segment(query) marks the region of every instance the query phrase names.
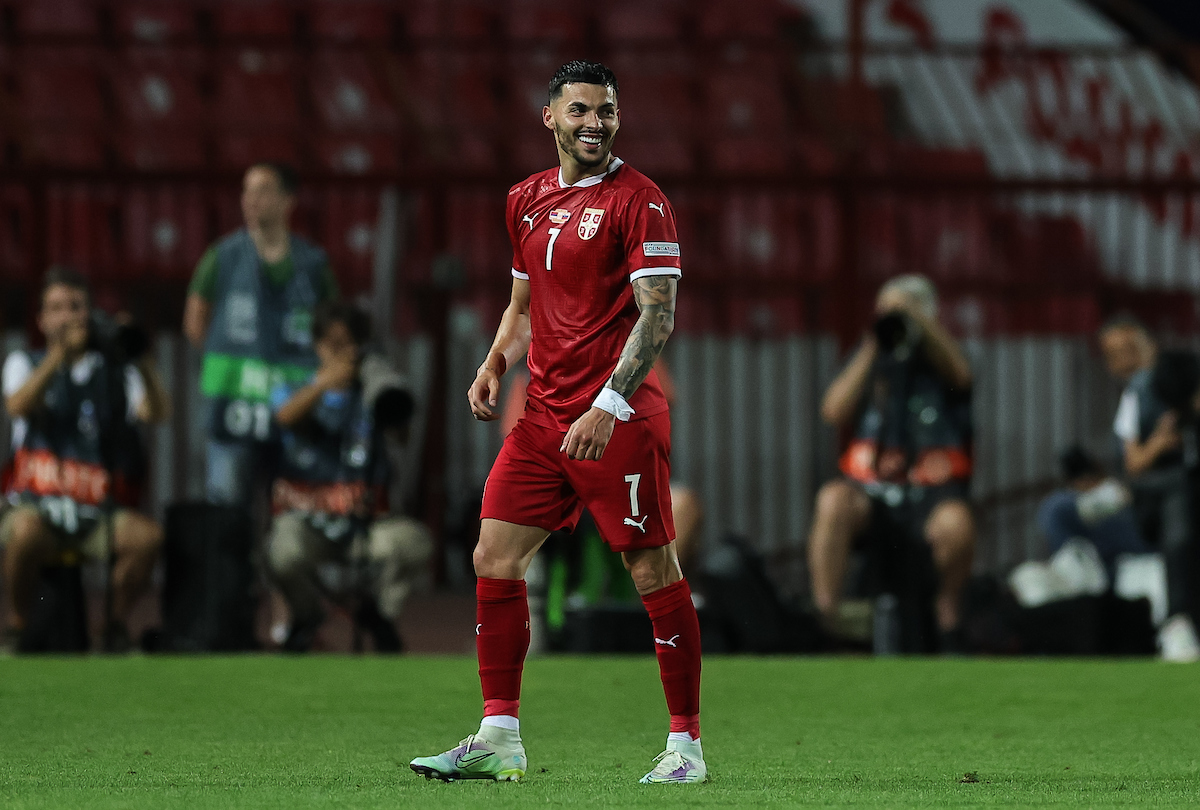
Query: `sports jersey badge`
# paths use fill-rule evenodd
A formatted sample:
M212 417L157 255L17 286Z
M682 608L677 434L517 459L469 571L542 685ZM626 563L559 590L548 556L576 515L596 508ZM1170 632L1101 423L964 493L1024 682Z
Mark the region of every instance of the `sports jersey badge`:
M581 218L578 230L579 237L584 240L588 240L594 237L598 231L605 209L585 208Z
M548 217L553 224L561 226L569 220L571 216L571 212L566 209L559 208L550 212Z

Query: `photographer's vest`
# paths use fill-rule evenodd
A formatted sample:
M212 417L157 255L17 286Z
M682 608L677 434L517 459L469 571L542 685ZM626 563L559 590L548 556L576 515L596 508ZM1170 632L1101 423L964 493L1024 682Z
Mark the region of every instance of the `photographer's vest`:
M350 534L359 505L367 503L370 494L371 513L379 514L385 507L382 492L386 467L383 449L375 431L370 410L366 405L360 385L350 390L325 392L301 427L283 431L280 469L272 490L272 509L275 514L290 511L303 513L312 525L332 540L341 540Z
M217 246L217 277L212 316L206 340L200 390L214 401L208 432L214 439L263 442L273 438L269 393L279 382L293 383L308 380L317 365L311 339L312 313L321 299L327 257L323 250L292 234L289 251L294 273L283 286L274 285L261 270L261 259L248 232L244 228L224 238Z
M1154 433L1158 422L1169 410L1153 389L1153 369L1144 369L1135 373L1130 379L1127 390L1133 392L1136 397L1138 408L1138 442L1143 443ZM1161 454L1152 464L1151 469L1164 469L1177 467L1183 463L1183 450L1176 449ZM1121 451L1123 456L1124 449L1122 446Z
M865 484L885 483L921 487L935 487L955 481L968 481L972 472L972 428L969 391L953 391L923 357L906 364L885 357L877 360L873 368L867 395L858 420L855 436L839 463L844 475Z
M140 477L143 462L135 427L127 421L124 370L113 384L117 391L110 404L104 356L94 352L86 355L93 368L86 382L76 384L68 367L60 368L53 376L43 396L43 406L27 418L27 430L21 446L14 454L7 490L11 502L35 505L48 521L69 535L89 532L97 523L110 490L110 477L104 461L105 441L109 442L115 476L114 503L131 504L136 498L134 482ZM41 363L45 353L30 354L34 367Z

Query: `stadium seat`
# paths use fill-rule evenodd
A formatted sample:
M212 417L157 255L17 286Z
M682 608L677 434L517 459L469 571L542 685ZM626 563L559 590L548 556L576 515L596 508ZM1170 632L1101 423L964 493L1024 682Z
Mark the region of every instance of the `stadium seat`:
M119 266L121 257L119 248L120 194L114 186L77 183L54 183L47 188L45 219L45 256L48 262L67 264L79 269L93 279L111 278L113 270Z
M789 291L772 294L742 295L731 295L725 301L725 312L729 334L746 336L762 339L776 339L804 331L804 299L795 288Z
M101 33L98 1L94 0L39 0L14 4L17 15L16 24L19 32L26 37L36 38L46 36L58 37L69 36L92 40L98 39Z
M460 45L485 43L493 44L498 31L503 30L504 12L500 5L489 0L408 0L404 5L405 16L403 22L403 28L407 39L419 45L428 45L436 42Z
M320 193L320 229L315 235L319 244L329 253L332 267L344 294L348 295L371 290L379 212L379 192L372 188L356 189L328 189Z
M263 133L233 132L219 134L215 139L218 167L226 170L241 171L257 162L272 161L285 163L295 166L300 164L298 138L288 133Z
M390 41L397 29L397 14L403 5L385 0L311 0L308 6L309 25L313 35L318 41L342 44L368 43L379 44Z
M145 125L187 127L197 127L206 121L208 112L200 91L201 55L195 51L174 48L169 51L135 47L125 50L112 64L109 74L118 112L126 121Z
M124 167L141 171L195 171L204 169L207 164L207 152L203 136L192 130L138 126L134 125L116 133L115 140L116 153L120 162Z
M400 170L399 154L401 149L399 142L394 137L346 135L322 133L313 138L312 142L321 164L328 171L339 175L394 174Z
M445 212L447 251L461 259L470 282L487 284L491 280L506 286L511 277L509 270L511 266L512 254L505 218L505 197L490 190L455 190L448 194Z
M221 0L212 6L214 28L219 38L245 38L249 39L287 41L293 37L296 18L296 6L284 0Z
M291 54L283 51L265 51L253 48L225 50L220 56L216 82L216 94L212 110L217 127L263 131L295 128L300 122Z
M499 153L496 146L503 140L509 125L520 126L520 121L509 121L518 114L504 115L505 127L463 126L457 109L470 109L472 120L493 123L502 120L496 85L497 66L494 60L486 54L479 55L463 52L422 49L398 61L401 84L401 109L416 131L414 161L424 166L441 166L460 172L486 174L496 171Z
M504 17L509 39L517 43L550 45L556 47L578 46L586 40L586 18L574 7L550 0L510 0L509 7Z
M653 41L672 44L680 42L686 25L688 4L675 0L651 3L640 0L615 0L605 5L597 20L602 38L612 45Z
M122 40L148 44L160 44L192 39L196 36L197 18L200 2L191 0L123 0L112 5L115 31Z
M190 277L197 261L207 247L207 217L204 192L197 186L134 187L122 193L122 224L123 272L129 276L152 274L156 277L170 277L186 280Z
M99 132L64 127L50 125L29 127L17 138L21 164L32 166L84 170L106 168L107 154L104 141Z
M325 126L333 130L348 130L370 132L395 131L399 120L393 97L367 58L360 53L332 50L321 50L315 55L310 68L310 81L316 108Z
M27 124L55 124L94 127L103 123L105 114L98 69L100 54L92 48L30 48L22 52L18 69L14 71L16 104L19 116Z
M740 0L734 4L726 0L703 0L696 4L696 32L702 40L722 42L730 40L742 40L762 42L776 41L780 38L781 28L805 18L805 13L793 4L771 0Z
M683 49L665 47L648 50L644 48L626 49L613 53L610 64L621 84L619 99L622 129L629 133L647 136L658 135L688 138L695 123L694 111L698 111L697 96L698 87L693 77L692 61Z
M33 206L29 191L22 185L13 184L0 186L0 277L13 280L27 279L32 271L33 251Z
M719 227L720 255L728 271L748 277L777 280L799 280L804 269L803 251L796 225L800 212L799 195L795 192L735 192L723 196L721 201Z

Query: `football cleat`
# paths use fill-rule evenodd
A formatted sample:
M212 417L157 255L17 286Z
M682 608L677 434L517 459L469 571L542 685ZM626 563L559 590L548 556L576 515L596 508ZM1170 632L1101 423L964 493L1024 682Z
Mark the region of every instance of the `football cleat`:
M655 758L656 766L639 781L643 784L662 784L666 783L683 784L705 782L707 775L707 769L704 761L701 747L698 741L689 743L669 741L666 750Z
M436 778L446 782L467 779L490 779L496 781L517 781L525 775L527 766L525 751L518 737L514 734L515 744L490 740L478 734L473 734L461 741L458 746L441 754L429 757L419 757L411 761L409 768L428 779Z

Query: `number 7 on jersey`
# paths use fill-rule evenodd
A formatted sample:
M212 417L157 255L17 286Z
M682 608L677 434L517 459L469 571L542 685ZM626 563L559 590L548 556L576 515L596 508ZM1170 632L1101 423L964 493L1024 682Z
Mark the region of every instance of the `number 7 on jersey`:
M549 231L550 236L546 253L546 270L549 271L552 269L552 255L555 242L562 229L560 228L550 228Z

